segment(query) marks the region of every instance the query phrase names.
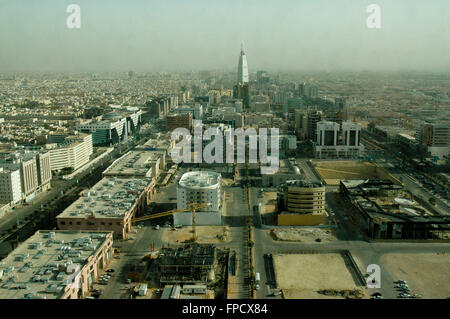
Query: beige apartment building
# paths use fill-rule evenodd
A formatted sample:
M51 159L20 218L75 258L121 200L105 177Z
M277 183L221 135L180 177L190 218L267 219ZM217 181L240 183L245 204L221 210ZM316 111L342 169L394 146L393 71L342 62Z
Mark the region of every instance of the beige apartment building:
M107 176L101 180L90 189L82 192L81 197L64 210L61 214L57 216L57 228L63 230L72 230L113 231L115 238L121 238L126 239L131 230L131 219L135 217L140 216L146 211L147 207L151 200L154 187L155 180L151 178L120 178Z
M89 162L90 157L93 153L92 138L92 134L79 133L81 134L65 137L65 142L58 144L47 144L46 146L49 150L50 156L51 170L60 170L68 167L76 170Z
M5 258L0 262L0 299L73 299L86 298L92 286L98 279L100 274L106 267L113 256L113 232L101 231L58 231L40 230L22 243Z
M278 207L280 212L278 216L278 225L314 225L321 224L326 222L327 216L325 209L325 186L320 182L314 182L299 180L292 180L290 181L286 181L280 188L278 194Z
M8 157L0 159L0 167L2 167L6 170L13 170L11 171L19 170L20 174L21 190L21 199L28 201L32 199L35 195L36 191L44 191L50 188L51 175L50 162L50 155L48 152L38 151L40 152L33 151L29 152L17 152L9 154Z

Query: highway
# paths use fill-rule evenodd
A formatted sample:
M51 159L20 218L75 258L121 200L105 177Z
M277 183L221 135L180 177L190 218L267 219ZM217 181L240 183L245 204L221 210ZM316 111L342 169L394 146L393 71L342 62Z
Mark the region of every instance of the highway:
M29 204L21 205L0 219L0 255L6 255L11 249L11 245L6 241L14 237L17 230L13 229L18 225L17 229L24 227L28 227L30 223L37 225L42 225L40 214L45 213L42 209L54 201L51 205L57 206L58 201L65 195L70 195L79 193L82 189L90 187L101 179L103 170L107 168L112 162L139 144L137 139L133 139L116 145L115 149L104 158L88 169L81 172L71 180L65 180L53 178L51 181L52 188L49 190L38 195L36 199ZM44 228L53 227L54 226L48 226ZM48 219L48 223L52 222Z

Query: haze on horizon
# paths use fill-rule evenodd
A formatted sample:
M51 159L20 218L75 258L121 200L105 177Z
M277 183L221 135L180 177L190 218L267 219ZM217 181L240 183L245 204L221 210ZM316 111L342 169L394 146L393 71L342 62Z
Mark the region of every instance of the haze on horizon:
M0 72L65 72L138 71L178 71L216 69L236 70L241 42L245 44L250 73L259 69L274 70L365 70L384 71L389 70L450 71L450 1L446 0L372 0L368 1L342 0L318 0L314 1L298 0L191 0L187 1L175 0L46 0L32 1L0 0ZM81 6L81 29L67 29L66 24L66 8L71 2ZM381 29L368 29L366 25L366 8L371 2L381 6Z

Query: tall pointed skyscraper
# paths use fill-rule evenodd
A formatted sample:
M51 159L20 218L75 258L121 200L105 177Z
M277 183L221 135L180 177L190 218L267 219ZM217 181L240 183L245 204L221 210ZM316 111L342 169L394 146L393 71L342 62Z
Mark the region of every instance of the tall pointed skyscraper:
M243 42L241 45L241 50L239 58L238 67L238 84L245 84L249 82L249 78L247 60L246 55L244 51Z

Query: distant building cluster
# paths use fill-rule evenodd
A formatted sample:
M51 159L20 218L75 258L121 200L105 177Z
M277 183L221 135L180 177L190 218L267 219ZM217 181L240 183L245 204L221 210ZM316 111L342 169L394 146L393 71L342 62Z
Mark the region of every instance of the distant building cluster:
M2 154L0 158L0 202L3 204L14 204L22 201L29 201L33 199L37 193L47 190L50 186L51 175L50 153L43 151L24 151L22 152L16 152L12 154Z

